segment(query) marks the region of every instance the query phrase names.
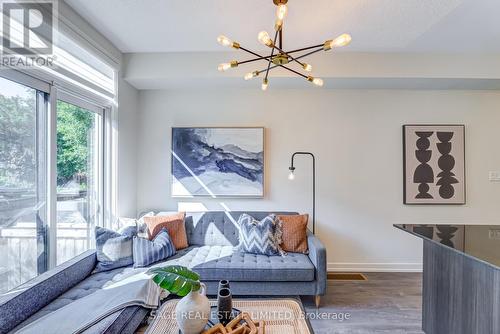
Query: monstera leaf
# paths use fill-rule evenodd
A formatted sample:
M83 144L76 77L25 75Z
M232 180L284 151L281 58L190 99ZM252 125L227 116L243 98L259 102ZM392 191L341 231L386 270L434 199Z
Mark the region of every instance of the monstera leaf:
M192 291L196 291L200 289L200 275L184 266L167 266L160 268L152 268L147 272L155 274L152 279L157 285L166 290L181 297L185 296Z

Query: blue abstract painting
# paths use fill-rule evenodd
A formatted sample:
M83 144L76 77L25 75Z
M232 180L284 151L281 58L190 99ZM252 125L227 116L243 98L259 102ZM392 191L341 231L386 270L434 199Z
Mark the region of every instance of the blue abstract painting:
M172 128L172 196L179 197L209 196L214 197L263 197L264 188L264 128Z

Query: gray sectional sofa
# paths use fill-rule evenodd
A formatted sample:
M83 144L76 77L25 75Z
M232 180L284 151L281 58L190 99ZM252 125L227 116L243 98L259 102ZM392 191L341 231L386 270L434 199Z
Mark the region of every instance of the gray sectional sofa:
M290 253L285 257L237 253L234 248L238 243L238 229L236 223L243 212L214 211L202 213L186 213L186 230L190 247L179 251L175 256L154 266L174 264L184 265L198 272L207 286L209 295L215 295L219 279L230 280L234 296L243 295L266 296L307 295L316 296L316 302L326 291L326 250L318 238L308 232L309 255ZM92 274L96 261L95 251L91 250L36 278L4 296L0 297L0 333L5 333L20 327L42 316L92 293L110 282L117 281L133 268L119 268L111 271ZM119 312L113 314L86 331L86 333L133 333L147 315L148 310L138 307L128 307ZM245 212L258 219L262 219L271 212ZM288 212L273 212L283 214L292 214Z

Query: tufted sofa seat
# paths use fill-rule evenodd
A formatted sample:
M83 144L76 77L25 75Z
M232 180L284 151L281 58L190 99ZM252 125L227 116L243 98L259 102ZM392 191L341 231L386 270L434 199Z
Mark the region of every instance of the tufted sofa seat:
M309 255L290 253L286 257L243 254L235 250L238 240L237 220L243 212L207 212L205 213L186 213L186 230L190 246L165 261L154 264L155 267L176 264L191 268L200 274L211 295L216 295L219 280L224 279L230 280L233 295L323 295L326 290L326 250L319 240L309 232L308 237ZM91 250L41 275L6 295L0 297L0 334L7 333L13 329L21 327L43 316L120 280L134 272L132 267L119 268L108 272L92 273L96 263L95 251ZM101 333L111 334L118 333L133 333L147 315L148 310L133 306L111 315L85 331L86 334ZM258 220L264 218L270 212L247 212ZM288 212L275 212L282 214L293 214Z
M177 264L191 268L197 272L205 280L221 280L222 278L233 281L313 281L315 276L315 268L307 255L291 253L284 257L249 254L241 253L235 250L233 246L192 246L178 252L176 256L161 264L162 265Z

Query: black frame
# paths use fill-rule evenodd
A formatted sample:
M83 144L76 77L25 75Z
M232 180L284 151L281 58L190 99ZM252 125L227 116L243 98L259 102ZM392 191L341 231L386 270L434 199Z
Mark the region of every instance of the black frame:
M463 205L467 204L467 181L466 156L466 129L465 124L406 124L402 126L403 144L403 204L408 205ZM430 127L451 126L462 127L464 135L463 137L464 143L463 142L464 151L464 155L463 159L464 163L464 180L463 184L464 192L464 199L462 203L408 203L406 193L406 181L407 177L406 164L406 128L413 126Z

